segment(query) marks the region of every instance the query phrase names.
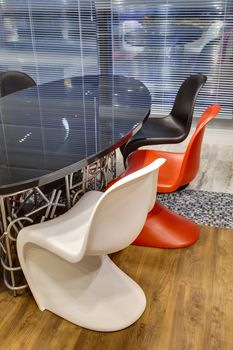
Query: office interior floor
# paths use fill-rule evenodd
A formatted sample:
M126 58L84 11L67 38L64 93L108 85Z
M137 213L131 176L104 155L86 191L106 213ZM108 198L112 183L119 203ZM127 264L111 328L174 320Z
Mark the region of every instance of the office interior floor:
M144 289L147 299L147 306L143 315L135 324L124 330L111 333L100 333L80 328L47 311L41 312L37 307L29 292L17 298L12 297L1 281L0 292L0 350L7 350L117 350L207 350L232 350L233 338L232 326L233 322L233 275L232 271L233 261L232 249L233 243L233 230L202 226L200 238L193 246L183 249L175 249L171 250L131 246L120 252L112 255L113 261L138 283Z

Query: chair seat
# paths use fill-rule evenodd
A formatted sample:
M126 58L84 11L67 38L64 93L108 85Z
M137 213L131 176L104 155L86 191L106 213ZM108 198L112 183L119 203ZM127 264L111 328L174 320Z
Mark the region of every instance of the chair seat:
M197 124L196 129L186 149L185 153L180 153L152 150L138 150L129 155L128 160L128 166L126 171L121 175L125 176L126 173L134 171L146 166L158 158L164 158L167 160L160 169L158 179L158 184L157 191L164 193L174 192L179 188L188 184L196 177L199 168L201 148L203 138L206 125L218 114L221 109L220 105L211 105L203 113Z
M41 247L48 249L55 254L70 262L77 262L82 258L85 247L84 243L87 238L86 236L89 229L89 223L92 212L103 193L98 191L91 191L84 194L77 204L64 214L52 220L44 222L43 225L39 224L23 228L25 233L31 231L34 241L40 243Z
M152 162L156 159L162 157L166 159L166 161L161 167L159 171L157 187L157 192L171 192L176 190L180 185L179 183L177 186L177 182L180 172L184 156L184 153L180 153L161 151L154 150L140 149L129 155L128 161L128 165L127 169L120 177L125 176L133 172L146 166ZM108 187L113 184L117 180L113 180Z
M180 143L185 139L187 135L183 128L175 122L171 115L161 118L149 118L146 122L133 138L128 142L123 149L123 155L125 160L128 156L128 155L140 147L148 145L164 144L175 143Z
M158 118L149 118L135 136L131 139L130 143L138 140L142 141L145 137L148 142L146 142L147 146L149 141L153 139L153 144L170 143L180 142L185 135L184 131L182 127L178 125L171 115L167 116Z
M159 157L163 157L167 160L166 161L160 169L158 179L158 184L157 191L163 193L176 191L179 186L180 188L180 184L178 184L178 180L184 156L184 153L167 152L163 151L152 151L154 152L154 156Z

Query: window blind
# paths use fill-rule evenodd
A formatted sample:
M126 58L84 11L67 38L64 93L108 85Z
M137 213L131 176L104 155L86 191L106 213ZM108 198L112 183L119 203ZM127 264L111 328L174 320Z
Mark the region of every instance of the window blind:
M40 166L49 169L51 165L48 151L53 147L65 155L67 151L65 142L69 132L75 132L75 128L82 124L84 131L76 145L76 154L83 152L83 144L86 144L85 151L87 155L98 146L94 121L96 109L95 95L89 97L88 80L84 82L82 91L73 89L71 77L99 74L99 65L95 5L94 0L0 0L0 71L18 70L29 74L35 81L38 86L37 95L34 102L36 113L39 109L39 117L35 122L32 118L32 125L28 125L28 118L25 123L22 118L20 127L22 131L22 138L31 133L34 135L32 146L37 150L42 150L43 155ZM12 138L12 130L19 130L19 125L14 125L10 122L10 127L4 124L4 132L6 140ZM87 144L87 126L92 120L93 126L89 131L95 141L92 146ZM53 88L48 89L44 86L40 88L41 84L65 78L64 85L59 83L53 84ZM66 99L61 103L60 98L67 93L67 110L65 107ZM25 149L25 157L31 158L31 152ZM13 158L12 161L18 169L19 165L18 160ZM49 120L47 115L48 106L51 106ZM24 102L21 109L28 110ZM18 108L20 108L20 101L16 99ZM0 107L5 102L0 101ZM64 146L61 141L63 136Z
M208 76L207 83L200 93L196 106L195 115L199 115L204 108L212 103L220 103L222 107L221 118L232 118L233 100L233 18L233 0L198 0L194 1L180 0L146 0L142 1L132 0L110 0L112 40L112 69L115 74L125 74L139 79L146 84L152 94L152 115L166 115L171 109L176 92L184 79L191 74L202 73Z
M209 103L220 103L223 107L220 117L232 118L233 90L232 68L233 56L233 0L198 0L194 1L178 0L56 0L51 1L43 0L1 0L0 5L0 71L11 70L18 70L26 72L39 84L58 79L77 75L98 74L100 69L102 73L110 73L128 75L139 79L144 82L151 91L152 99L152 115L166 115L170 110L176 93L181 83L189 74L202 73L208 75L208 82L201 92L197 102L196 115Z
M98 65L98 48L96 32L96 14L94 0L55 0L51 1L43 0L2 0L0 4L0 71L13 70L19 70L27 73L39 84L63 78L70 77L77 75L98 74L99 70Z

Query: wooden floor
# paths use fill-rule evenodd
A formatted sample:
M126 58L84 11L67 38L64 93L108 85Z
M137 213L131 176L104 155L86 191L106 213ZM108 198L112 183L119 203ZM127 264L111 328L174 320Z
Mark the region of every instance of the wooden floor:
M199 241L193 246L185 249L175 250L164 250L131 246L120 253L114 254L113 259L120 267L137 281L145 291L147 298L147 308L142 317L133 325L127 329L113 333L100 333L86 330L72 324L58 317L47 311L40 312L30 294L15 298L6 291L1 282L0 295L0 349L7 350L26 350L30 349L47 350L73 350L169 350L233 350L233 230L202 227Z

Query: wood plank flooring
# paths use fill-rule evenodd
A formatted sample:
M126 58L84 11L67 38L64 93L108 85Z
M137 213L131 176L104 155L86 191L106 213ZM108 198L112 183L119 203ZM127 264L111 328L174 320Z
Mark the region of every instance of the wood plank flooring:
M140 284L145 291L148 303L146 310L140 319L132 326L124 330L113 333L100 333L86 330L72 324L58 317L47 311L40 312L29 292L17 298L12 297L4 287L1 280L0 295L0 350L7 350L54 350L70 350L74 349L81 350L205 350L233 350L233 230L202 227L199 241L193 246L185 249L175 250L166 250L131 246L121 252L112 255L113 261Z

